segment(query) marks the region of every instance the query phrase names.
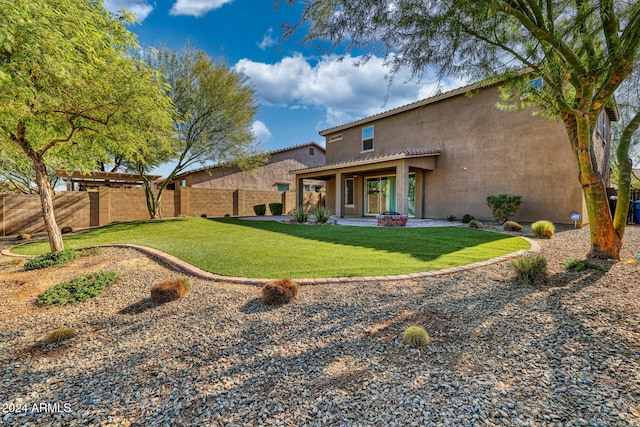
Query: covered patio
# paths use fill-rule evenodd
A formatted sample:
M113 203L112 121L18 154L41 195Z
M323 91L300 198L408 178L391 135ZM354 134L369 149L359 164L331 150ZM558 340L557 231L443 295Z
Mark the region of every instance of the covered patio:
M335 163L316 167L292 171L296 176L297 206L302 206L304 182L305 178L326 181L326 207L332 210L338 218L351 217L374 217L385 212L391 211L417 219L424 218L425 208L425 191L427 174L436 169L436 159L441 153L439 149L423 149L419 150L407 150L392 154L351 161Z

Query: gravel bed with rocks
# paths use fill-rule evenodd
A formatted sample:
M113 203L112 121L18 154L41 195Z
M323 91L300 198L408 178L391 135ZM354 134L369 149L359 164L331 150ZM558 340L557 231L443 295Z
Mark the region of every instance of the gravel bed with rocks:
M539 240L552 277L548 287L517 286L506 262L462 272L419 280L302 286L298 300L282 306L266 307L259 302L260 288L190 278L191 291L178 301L155 306L149 299L152 284L181 275L134 249L107 248L100 254L76 260L67 266L26 273L4 257L0 265L0 346L2 425L11 426L196 426L640 426L640 262L631 264L640 250L640 226L628 226L621 262L601 262L608 270L567 271L561 262L569 258L583 259L588 249L589 229L569 229L548 240ZM118 271L119 279L99 296L75 305L48 309L35 306L36 297L49 286L91 271ZM433 339L430 346L416 350L403 343L402 333L409 324L423 326ZM49 347L37 343L44 334L63 325L77 330L77 337Z

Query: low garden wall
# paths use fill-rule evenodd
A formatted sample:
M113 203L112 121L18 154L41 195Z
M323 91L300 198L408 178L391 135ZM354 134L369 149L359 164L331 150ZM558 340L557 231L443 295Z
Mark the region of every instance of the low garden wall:
M257 204L282 203L284 214L295 209L295 191L280 192L276 191L246 190L230 190L184 187L177 190L167 190L163 192L161 211L163 217L196 217L204 214L210 217L237 216L254 216L253 206ZM149 218L144 190L102 187L96 192L58 192L54 197L54 207L57 223L61 228L67 226L75 229L108 224L114 221L144 220ZM21 233L33 233L45 231L39 195L31 195L3 193L0 196L0 236L9 236ZM322 198L318 193L305 193L305 204L321 203Z

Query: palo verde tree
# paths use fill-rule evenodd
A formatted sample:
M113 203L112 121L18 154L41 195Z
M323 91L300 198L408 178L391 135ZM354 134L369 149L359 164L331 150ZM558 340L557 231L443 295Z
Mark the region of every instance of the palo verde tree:
M640 125L640 69L634 68L631 76L622 83L616 93L616 103L619 109L620 119L612 129L612 146L615 150L615 156L613 156L613 168L618 184L618 198L614 221L624 227L627 214L631 189L634 183L638 185L640 176L634 175L632 158L640 159L640 133L638 129Z
M264 161L264 156L260 155L253 139L251 128L257 109L254 104L254 92L248 85L244 76L221 63L217 63L203 51L187 45L181 53L165 48L149 50L146 55L146 62L151 66L161 71L166 81L170 96L177 108L177 115L174 125L175 136L170 158L174 166L157 191L153 191L151 183L145 180L145 186L148 208L151 218L160 217L163 191L176 175L186 170L195 164L220 163L227 165L237 165L245 169L255 166ZM138 171L144 177L149 169L149 162L138 162Z
M171 100L164 93L155 72L142 62L131 58L127 53L136 47L135 36L122 25L133 21L128 14L117 19L104 9L100 0L0 0L0 129L0 157L14 159L16 165L24 166L26 158L33 170L42 206L42 213L52 252L64 250L64 246L54 213L52 194L47 167L78 168L84 170L95 169L97 159L102 159L116 143L121 152L136 159L139 147L151 143L163 146L169 141L173 115Z
M519 103L536 106L539 111L562 121L567 131L569 148L573 150L579 170L579 181L582 186L590 222L592 257L619 259L625 223L618 216L612 221L601 170L595 154L593 135L598 116L609 103L615 90L630 74L637 59L640 42L640 1L584 0L303 0L305 7L301 21L288 29L308 28L307 40L322 39L330 41L333 47L355 48L367 55L383 54L396 72L401 67L409 67L418 77L429 69L435 69L440 76L455 75L478 79L501 75L503 85L512 92ZM543 82L541 89L534 89L527 83L533 78L541 78ZM622 143L618 155L627 169L625 147ZM620 209L625 210L624 200L619 200Z

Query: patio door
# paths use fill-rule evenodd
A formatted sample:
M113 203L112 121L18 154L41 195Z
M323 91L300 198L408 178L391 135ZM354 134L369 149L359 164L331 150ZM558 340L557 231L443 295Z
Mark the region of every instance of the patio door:
M365 213L367 215L375 215L380 214L386 211L396 211L396 176L383 176L381 177L376 177L366 178Z
M391 176L371 177L366 178L365 183L365 215L375 215L380 214L386 211L396 211L396 175L389 175ZM415 216L415 174L411 173L409 176L408 199L408 212L409 216Z

